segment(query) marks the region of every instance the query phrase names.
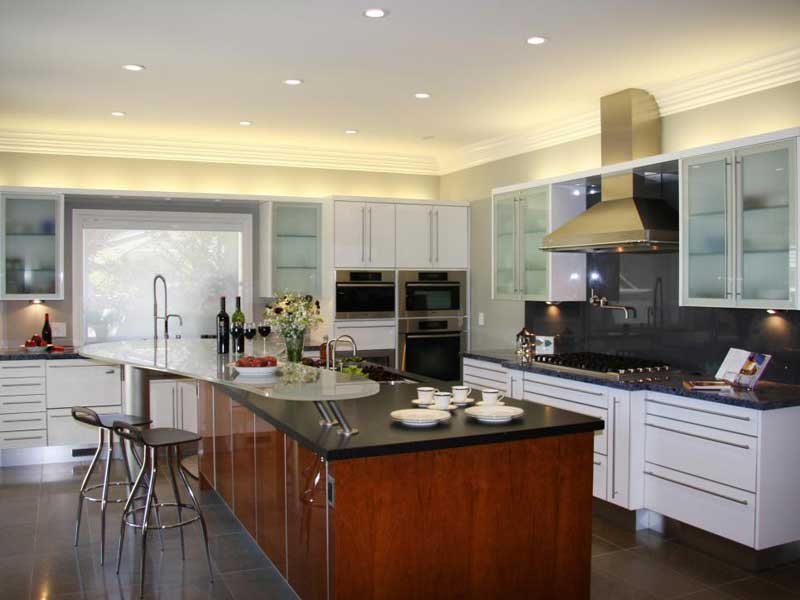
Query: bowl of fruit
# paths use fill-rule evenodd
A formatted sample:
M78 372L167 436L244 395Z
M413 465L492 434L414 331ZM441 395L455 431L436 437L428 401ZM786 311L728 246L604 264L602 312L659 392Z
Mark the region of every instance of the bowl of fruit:
M264 377L273 375L277 369L277 358L273 356L256 357L254 356L246 356L239 359L233 363L233 367L241 377Z
M32 337L26 340L23 346L28 353L35 354L43 353L47 351L48 347L48 343L38 334L34 334Z

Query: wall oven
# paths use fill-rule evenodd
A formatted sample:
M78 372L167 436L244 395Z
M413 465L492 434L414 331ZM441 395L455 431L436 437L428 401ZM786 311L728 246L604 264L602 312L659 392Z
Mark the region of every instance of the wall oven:
M409 373L421 375L445 381L461 381L461 355L466 349L466 338L467 332L466 319L458 317L435 319L403 319L399 321L398 336L400 369Z
M465 271L400 271L399 276L399 314L400 318L409 317L458 317L466 315L466 287L467 275Z
M337 270L336 274L335 295L335 316L336 320L347 319L368 319L395 318L395 276L394 271L355 271Z

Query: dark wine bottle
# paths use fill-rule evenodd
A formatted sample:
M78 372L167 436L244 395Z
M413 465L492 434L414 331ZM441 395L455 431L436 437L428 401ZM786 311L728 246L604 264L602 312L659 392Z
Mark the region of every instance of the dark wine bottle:
M42 338L46 343L51 344L52 342L52 332L51 327L49 321L49 314L46 312L44 324L42 328L41 335Z
M237 296L236 299L236 308L231 317L232 330L232 334L234 345L234 352L238 354L244 353L244 347L245 343L244 332L245 316L241 309L241 297Z
M230 349L229 345L230 327L229 317L226 311L226 302L224 296L220 298L220 309L216 319L217 350L218 354L228 354Z

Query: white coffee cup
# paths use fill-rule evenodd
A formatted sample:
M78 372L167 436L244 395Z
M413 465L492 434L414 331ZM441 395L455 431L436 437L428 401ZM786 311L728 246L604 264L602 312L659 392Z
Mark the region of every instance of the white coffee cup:
M444 409L448 408L451 402L452 396L453 395L449 392L438 391L433 394L433 402L434 400L433 408L440 409Z
M493 389L484 389L482 392L483 403L486 405L494 405L501 401L505 397L499 390Z
M433 402L435 393L438 392L438 389L431 387L417 387L417 395L418 399L425 403L429 403Z
M459 403L463 403L468 399L470 394L473 390L468 386L461 385L463 386L452 386L452 392L455 402Z

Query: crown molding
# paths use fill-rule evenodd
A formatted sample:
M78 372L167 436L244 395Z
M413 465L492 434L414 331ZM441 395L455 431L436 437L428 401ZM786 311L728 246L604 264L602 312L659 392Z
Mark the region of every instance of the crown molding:
M366 153L283 145L266 146L223 144L193 141L95 136L66 133L54 133L13 130L0 130L0 152L6 152L163 160L326 169L422 175L438 175L440 170L437 160L431 156L384 153Z
M745 61L711 72L695 75L662 85L650 86L649 90L657 100L662 117L794 82L800 81L800 47L798 47ZM441 174L446 174L524 153L572 141L600 133L600 109L561 119L558 125L541 125L514 134L488 139L462 147L441 160Z

